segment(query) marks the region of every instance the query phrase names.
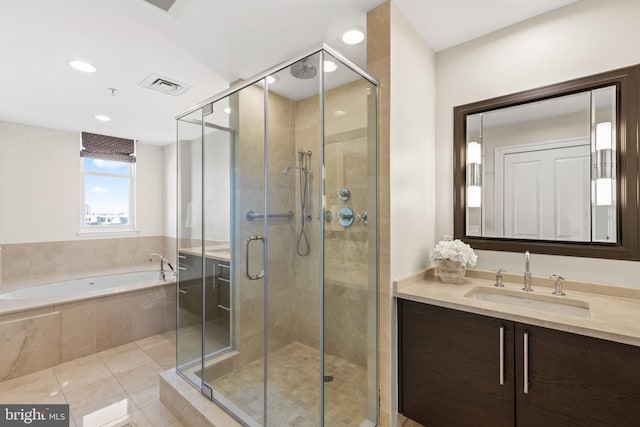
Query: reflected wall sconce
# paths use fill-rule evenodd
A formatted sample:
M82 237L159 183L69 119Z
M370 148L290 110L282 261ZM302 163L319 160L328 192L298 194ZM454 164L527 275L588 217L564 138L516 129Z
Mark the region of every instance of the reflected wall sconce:
M612 122L601 122L596 125L596 140L595 144L596 156L595 174L596 206L609 206L613 205L613 194L612 190L613 170L613 160L614 156L612 142Z
M478 142L472 141L467 144L467 149L466 153L467 157L466 167L467 203L467 207L476 208L481 207L482 201L482 172L481 163L482 159L481 146Z

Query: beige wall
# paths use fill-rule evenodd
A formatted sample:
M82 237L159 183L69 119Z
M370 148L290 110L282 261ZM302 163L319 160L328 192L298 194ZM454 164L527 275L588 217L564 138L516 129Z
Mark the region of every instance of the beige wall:
M379 381L380 397L379 426L393 426L397 425L395 330L395 311L392 296L391 279L414 272L428 265L429 250L433 247L435 240L435 56L432 50L417 33L397 6L390 1L369 12L367 24L368 40L368 71L380 81L379 142L379 288Z
M640 38L640 29L635 21L640 14L640 3L636 0L583 0L581 1L437 54L437 95L436 204L437 208L436 223L437 237L453 234L453 154L452 150L453 132L453 107L459 105L546 85L640 63L640 50L634 49L632 41ZM560 274L571 279L633 287L639 287L640 264L636 262L542 255L533 255L531 267L534 275ZM490 270L500 267L516 272L523 269L522 254L486 251L479 251L478 268Z
M392 349L391 336L391 307L390 250L389 183L389 152L390 142L389 121L390 99L390 3L388 2L368 12L367 17L367 71L379 80L378 143L378 279L379 285L378 308L378 388L380 393L378 423L381 427L392 426L392 416L395 412L392 408L392 399L395 399L395 390L392 386L392 372L394 368L391 358Z
M89 239L46 242L3 244L2 248L0 293L18 288L34 286L40 284L97 274L109 274L113 269L134 270L158 268L159 264L155 258L152 264L148 260L148 254L163 251L164 239L160 236L149 236L147 237L127 237L100 239Z
M79 148L79 137L77 133L49 129L7 122L0 122L0 219L0 244L16 243L64 241L80 239L78 234L81 216L81 182ZM137 202L136 206L137 226L140 236L157 236L163 233L165 190L163 186L162 148L138 143L136 171ZM108 239L114 236L104 235Z

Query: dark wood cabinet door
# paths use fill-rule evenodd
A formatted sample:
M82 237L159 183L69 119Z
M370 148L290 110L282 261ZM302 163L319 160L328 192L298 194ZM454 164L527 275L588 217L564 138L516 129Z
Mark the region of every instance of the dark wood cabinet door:
M632 346L534 326L516 324L516 409L518 427L615 426L640 426L640 348ZM524 333L528 333L528 369L529 385L528 394L524 393Z
M514 390L514 323L502 320L400 299L398 303L399 347L399 410L405 416L429 427L484 426L513 426L515 417ZM500 328L504 330L504 385L500 384Z

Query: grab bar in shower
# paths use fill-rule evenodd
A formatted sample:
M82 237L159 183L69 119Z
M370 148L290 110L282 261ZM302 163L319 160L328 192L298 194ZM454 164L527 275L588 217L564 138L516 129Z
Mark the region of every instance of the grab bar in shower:
M265 215L264 213L259 213L251 210L246 213L246 216L247 220L252 221L256 219L262 219L266 216ZM294 216L294 212L290 210L286 213L285 213L268 214L268 218L283 218L290 219Z

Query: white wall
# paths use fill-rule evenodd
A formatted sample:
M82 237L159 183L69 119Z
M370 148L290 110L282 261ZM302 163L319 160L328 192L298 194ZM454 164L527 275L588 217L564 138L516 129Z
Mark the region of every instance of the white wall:
M436 156L437 205L436 230L438 238L453 234L453 107L459 105L593 74L640 63L640 50L634 47L634 41L640 40L640 27L636 24L640 13L640 0L582 0L571 5L437 54L437 143ZM532 259L532 274L543 276L555 273L574 280L591 281L640 288L640 263L635 262L569 257L534 255ZM502 252L479 251L478 269L493 269L503 267L512 272L523 271L522 255Z
M79 148L79 134L0 121L0 243L21 243L74 240L78 238L81 210L81 182ZM163 234L163 176L161 147L139 144L137 148L138 161L136 166L137 180L137 226L141 236L155 236Z
M164 181L163 185L165 197L164 200L164 228L163 235L171 237L176 237L176 232L177 192L177 144L174 142L163 147L163 157Z
M390 124L390 203L391 279L418 271L429 264L428 258L435 241L435 94L435 56L432 50L418 34L397 6L391 2L391 75Z
M164 185L163 152L160 146L138 143L136 150L136 196L137 200L136 207L137 217L136 224L140 236L163 236L165 215L164 210L164 199L166 195L166 191Z

